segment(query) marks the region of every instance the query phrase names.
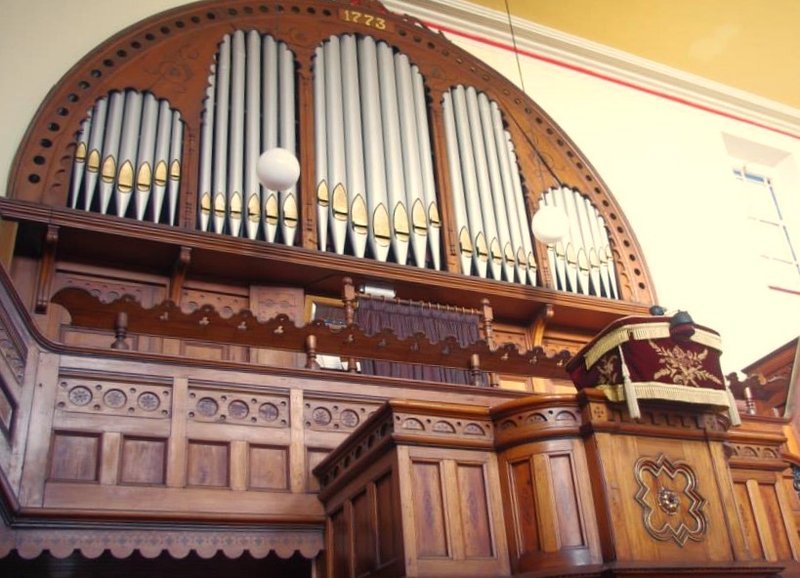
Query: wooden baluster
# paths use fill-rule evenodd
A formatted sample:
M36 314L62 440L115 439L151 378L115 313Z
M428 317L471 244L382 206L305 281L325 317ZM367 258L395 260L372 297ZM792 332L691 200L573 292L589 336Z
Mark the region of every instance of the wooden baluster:
M118 312L115 323L115 341L111 344L111 348L117 350L130 350L130 347L126 341L128 329L128 316L126 312Z
M308 335L305 340L306 356L306 362L305 367L308 369L320 369L320 366L317 360L317 350L316 352L317 341L315 335Z

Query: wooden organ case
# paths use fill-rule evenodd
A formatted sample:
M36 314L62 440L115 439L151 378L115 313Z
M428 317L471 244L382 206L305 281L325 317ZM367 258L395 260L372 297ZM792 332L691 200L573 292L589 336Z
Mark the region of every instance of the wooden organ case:
M576 395L564 363L606 325L628 315L645 315L655 297L644 260L624 215L596 172L553 120L506 79L413 18L390 12L377 1L234 0L195 3L151 17L104 42L72 68L44 101L19 149L0 210L4 265L0 279L0 467L3 499L0 555L34 559L46 549L54 558L143 557L270 557L272 571L294 576L451 576L772 575L800 556L783 473L781 424L746 421L737 431L713 407L644 400L639 420L592 389ZM417 307L420 318L434 310L482 312L478 341L434 340L425 331L400 339L390 326L368 331L353 318L356 287L391 288L387 301ZM643 515L636 484L642 469L692 481L690 498L664 493L667 517L675 500L692 499L705 524L664 538ZM262 151L278 146L300 159L300 181L276 192L258 183L255 166ZM466 371L466 384L368 372L359 359L451 367ZM530 217L542 206L557 206L568 215L569 233L560 243L547 245L530 236ZM314 317L319 303L343 308L342 323ZM341 370L324 369L323 354L347 361ZM302 560L291 568L279 567L276 557Z

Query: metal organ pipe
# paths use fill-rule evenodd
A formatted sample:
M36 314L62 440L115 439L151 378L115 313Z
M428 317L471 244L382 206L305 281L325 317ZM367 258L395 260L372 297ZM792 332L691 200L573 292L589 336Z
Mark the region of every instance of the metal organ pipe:
M381 108L383 122L387 177L387 188L392 239L395 261L401 264L407 264L410 231L405 190L405 177L402 165L402 155L397 97L397 89L393 51L387 44L381 41L378 45L378 54Z
M483 93L478 93L474 88L458 85L444 95L443 104L448 160L451 176L457 230L463 271L470 274L466 254L471 254L473 268L479 276L512 282L536 284L536 267L528 225L528 220L517 160L509 134L505 129L499 107Z
M347 196L349 200L349 224L348 231L352 249L356 256L364 258L368 237L368 213L366 199L364 164L364 154L362 138L362 122L356 40L354 35L343 35L340 40L342 101L343 101L343 125L345 141L346 172L347 182Z
M313 81L314 93L314 111L316 175L317 187L316 191L317 201L317 225L318 247L323 251L327 249L328 231L328 223L330 196L328 185L327 140L327 133L325 77L325 50L319 45L315 50L314 68L315 72Z
M565 241L548 245L548 255L555 278L556 288L571 292L617 299L619 295L616 282L616 276L605 221L591 202L578 191L565 187L551 189L545 192L540 199L540 205L561 207L567 214L569 225L569 232Z
M467 275L471 274L474 248L470 233L469 223L465 203L465 196L459 152L458 137L457 137L451 92L446 92L443 96L443 112L447 150L448 163L451 181L451 187L453 202L455 209L455 225L458 241L461 270L463 274Z
M144 99L141 123L140 141L137 159L134 199L136 220L144 220L150 196L153 182L153 162L155 151L155 142L158 125L158 103L152 94L145 94Z
M215 115L213 159L212 172L214 176L213 181L213 202L212 221L213 231L219 234L223 233L227 208L227 181L226 177L227 173L229 124L229 119L230 49L230 36L226 36L222 41L217 58L216 76L215 81L217 111Z
M369 36L358 38L359 73L361 90L362 122L364 141L364 162L366 182L369 193L367 197L370 225L368 230L369 242L373 256L380 261L387 261L391 242L391 234L387 198L383 130L381 116L376 42Z
M159 101L150 93L143 94L133 90L122 92L115 91L97 101L84 120L78 133L69 200L70 207L123 217L127 215L143 221L149 209L155 222L159 221L164 188L167 178L167 159L171 144L174 113L166 100ZM182 145L180 132L174 145L179 152ZM131 197L136 201L129 211ZM180 162L180 152L176 161Z
M494 196L489 179L486 152L478 107L477 93L473 87L467 87L466 93L467 110L471 134L481 210L481 216L483 220L483 228L488 246L489 254L489 264L494 279L501 279L502 267L502 255L497 230L497 224L492 197Z
M327 201L332 208L330 215L335 222L331 235L335 252L362 256L368 255L382 261L391 259L404 265L411 260L420 267L427 266L429 252L434 267L440 267L439 230L441 226L435 196L430 140L422 76L404 55L397 53L385 43L368 36L345 35L329 38L316 51L314 75L315 97L315 142L318 156L326 159L317 163L318 215ZM320 234L320 249L326 249L325 237ZM341 231L349 231L349 243L345 243ZM326 191L333 191L329 201Z
M507 281L514 282L515 253L511 247L509 219L505 201L505 193L500 174L500 162L495 139L495 133L488 98L482 92L478 97L478 103L480 119L480 127L482 132L490 187L490 194L493 205L500 253L502 270Z
M295 108L295 75L293 55L284 42L279 44L279 78L280 94L279 98L280 126L279 140L282 147L294 153L296 152ZM299 219L296 186L295 184L290 188L279 192L279 196L281 211L281 230L284 244L294 246Z
M406 206L409 212L411 242L415 264L420 267L425 267L428 238L428 220L426 214L424 202L416 119L411 72L411 66L407 56L397 53L395 57L395 68L397 87L397 99L399 106L400 131L405 185L406 183Z
M423 195L429 228L429 246L434 268L441 269L440 240L441 221L436 198L431 148L429 136L429 128L423 78L417 66L411 66L416 120L421 173L423 188Z
M175 225L179 194L182 158L182 149L183 125L179 111L174 111L172 115L172 133L171 137L169 171L168 188L169 210L169 225Z
M253 239L263 238L273 243L279 236L284 244L295 244L298 219L297 193L294 187L285 191L269 191L258 182L255 169L260 154L266 150L280 146L296 154L294 59L287 47L270 36L262 36L256 31L240 31L224 36L211 71L205 104L199 171L200 191L198 220L200 229Z
M85 182L84 209L88 211L91 207L103 156L103 145L106 126L106 118L109 102L109 98L101 98L95 105L91 114L87 117L87 121L90 121L90 127L88 146L88 153L85 167L87 172ZM76 197L74 208L78 207L78 200Z
M213 156L213 138L215 122L214 118L216 109L215 102L215 91L216 65L212 65L209 80L209 85L206 91L205 107L203 113L202 135L200 149L200 168L199 189L200 199L198 204L200 227L201 231L209 231L213 201L212 178Z
M518 161L510 134L504 130L505 138L505 144L509 159L509 164L512 180L514 203L516 206L517 221L521 231L523 247L523 251L527 257L527 265L528 281L530 285L537 285L536 277L537 265L533 251L533 245L530 234L530 221L527 215L526 205L520 177Z
M338 37L332 37L324 45L326 57L325 62L326 116L328 168L328 183L331 188L330 217L332 239L335 253L344 254L350 200L347 192L345 148L343 123L340 43Z
M262 90L263 100L261 137L262 141L262 152L278 146L278 87L277 83L278 73L278 45L274 38L268 36L263 39L263 61ZM263 215L266 240L273 243L277 235L279 215L279 204L276 192L262 186Z
M151 218L154 223L159 222L162 211L169 174L169 164L170 143L173 120L173 114L167 101L160 101L158 112L158 123L154 156L152 204Z
M509 159L508 149L506 145L506 139L501 114L495 102L489 104L490 109L491 121L499 167L500 177L502 187L509 232L511 239L512 265L516 273L516 277L519 282L524 284L528 281L527 264L527 259L522 240L522 232L527 233L527 227L520 229L520 218L517 209ZM525 220L525 212L521 216Z
M257 31L252 30L247 33L246 60L245 114L246 120L244 170L244 217L245 229L244 233L249 239L253 240L257 238L263 220L261 190L256 171L256 165L261 152L260 116L261 108L260 72L261 68L261 36Z
M229 234L236 236L240 234L242 228L243 204L244 133L245 99L245 39L243 31L236 31L233 36L231 58L230 113L230 119L228 173L228 182L226 192L226 200L228 217L227 221Z
M464 193L467 218L469 223L471 243L474 249L473 256L473 261L479 277L487 277L489 253L480 210L479 191L475 166L472 139L469 124L465 92L463 85L451 90L454 108L454 114Z

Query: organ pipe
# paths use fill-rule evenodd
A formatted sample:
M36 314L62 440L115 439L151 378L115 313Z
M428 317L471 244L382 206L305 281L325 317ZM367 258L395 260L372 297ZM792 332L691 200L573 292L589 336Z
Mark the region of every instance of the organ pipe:
M151 213L153 222L160 222L164 195L169 180L174 173L174 195L170 195L170 214L174 216L180 173L180 152L182 145L182 124L177 113L172 111L167 100L157 100L153 94L128 90L124 92L115 91L98 100L88 112L77 138L69 203L71 207L108 214L112 212L119 217L131 216L142 222ZM176 151L171 161L172 150Z

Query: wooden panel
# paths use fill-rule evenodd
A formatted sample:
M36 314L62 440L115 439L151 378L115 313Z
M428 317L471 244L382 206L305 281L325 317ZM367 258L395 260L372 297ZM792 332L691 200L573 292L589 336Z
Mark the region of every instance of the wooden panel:
M382 566L394 561L398 556L396 540L398 535L396 529L397 519L394 514L395 510L394 499L394 478L391 471L375 482L378 555L378 564Z
M125 438L123 442L120 479L121 483L136 484L164 484L166 468L166 440L160 439Z
M306 453L307 486L307 491L314 492L318 492L320 488L318 479L312 473L313 469L330 453L331 449L307 448Z
M224 487L229 485L229 449L228 444L193 441L188 446L187 482L188 486L209 486Z
M188 357L199 358L218 361L227 360L229 346L225 345L209 344L205 344L198 342L182 342L181 355Z
M331 550L332 560L332 578L349 578L351 575L350 571L351 561L351 550L350 535L347 520L346 510L342 508L330 516L330 533L333 544Z
M100 437L96 434L87 434L67 432L59 432L54 434L52 445L50 479L60 481L97 481L98 477L99 451L100 447Z
M492 532L489 518L484 469L482 465L457 464L457 477L460 496L461 519L464 538L464 550L466 558L487 558L493 556Z
M251 445L249 454L249 489L288 490L288 453L286 448L280 447L258 446Z
M771 532L776 554L778 560L783 560L792 559L792 553L776 491L776 486L773 484L759 484L759 491L767 520L767 525Z
M354 558L355 574L357 578L370 573L377 566L375 542L375 533L370 495L368 491L363 491L352 498L352 527L354 547Z
M579 546L586 545L581 520L581 515L577 502L578 490L576 486L571 454L550 456L550 467L558 526L558 530L562 547Z
M428 462L412 462L412 483L413 503L417 542L418 557L445 557L449 555L448 548L447 532L442 492L440 464Z
M530 460L526 456L526 459L509 465L511 495L515 497L513 515L513 534L516 538L519 557L536 552L540 549L539 535L536 514L536 504Z

